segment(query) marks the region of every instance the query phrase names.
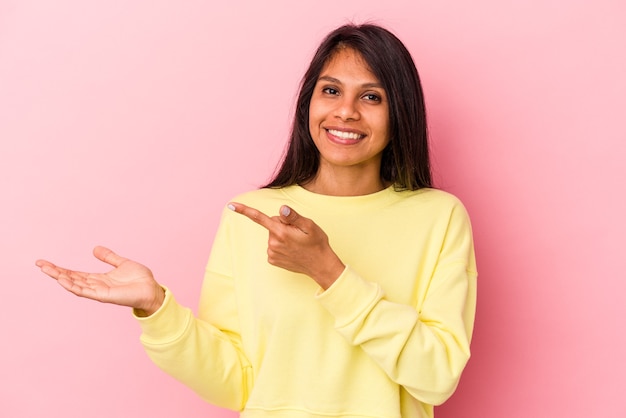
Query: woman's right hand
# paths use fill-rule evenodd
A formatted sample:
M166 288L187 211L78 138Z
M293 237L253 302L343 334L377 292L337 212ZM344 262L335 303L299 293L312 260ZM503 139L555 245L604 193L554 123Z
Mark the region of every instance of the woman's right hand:
M74 271L57 266L45 260L37 260L36 264L42 272L55 279L64 288L75 295L102 302L132 307L138 316L148 316L154 313L163 303L165 296L165 291L156 281L148 268L138 263L120 256L107 248L99 246L94 248L93 253L96 258L115 267L111 271L104 273L90 273Z

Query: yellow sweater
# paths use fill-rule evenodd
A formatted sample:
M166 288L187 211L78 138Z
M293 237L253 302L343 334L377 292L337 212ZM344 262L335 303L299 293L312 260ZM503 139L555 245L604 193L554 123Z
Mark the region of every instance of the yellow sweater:
M331 247L348 267L331 287L324 292L311 278L267 264L267 230L241 215L225 209L208 262L197 319L188 308L178 305L168 290L162 308L149 318L138 318L143 330L141 342L156 365L186 384L212 404L241 411L241 417L327 418L331 417L408 418L433 416L433 406L442 403L453 393L471 352L469 348L474 319L477 277L470 223L463 205L452 195L433 189L397 192L390 188L367 196L339 197L314 194L296 185L282 189L260 189L232 199L260 210L273 217L284 203L315 222L328 234Z

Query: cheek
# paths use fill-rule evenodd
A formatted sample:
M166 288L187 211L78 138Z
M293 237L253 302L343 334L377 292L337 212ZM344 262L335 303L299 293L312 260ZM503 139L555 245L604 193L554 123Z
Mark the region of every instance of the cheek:
M317 130L315 124L311 115L309 115L309 121L308 128L310 136L314 139L316 138L316 134Z
M319 112L316 112L317 107L313 106L310 106L309 111L309 118L308 125L309 131L312 137L317 137L315 136L319 133L321 120L320 117Z
M377 123L377 130L380 136L387 138L387 140L389 140L391 132L390 122L388 117L385 115L381 115L378 119L376 125Z
M390 119L388 113L388 111L381 116L381 131L386 135L387 139L388 140L389 140L391 133L391 126Z

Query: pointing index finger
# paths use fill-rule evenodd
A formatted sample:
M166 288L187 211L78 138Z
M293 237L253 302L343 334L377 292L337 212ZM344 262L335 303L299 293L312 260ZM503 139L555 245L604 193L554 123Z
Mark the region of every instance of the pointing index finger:
M268 216L262 212L256 209L252 208L240 203L232 202L228 204L228 208L236 212L245 216L254 222L258 224L271 231L274 224L274 221Z

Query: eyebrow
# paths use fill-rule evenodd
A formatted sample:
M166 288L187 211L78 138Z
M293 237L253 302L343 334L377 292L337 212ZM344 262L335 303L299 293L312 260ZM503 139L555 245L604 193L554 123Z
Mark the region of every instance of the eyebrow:
M340 80L330 76L319 76L318 81L322 80L338 84L343 84ZM384 90L383 85L377 82L373 82L371 83L365 83L360 86L363 88L379 88Z

